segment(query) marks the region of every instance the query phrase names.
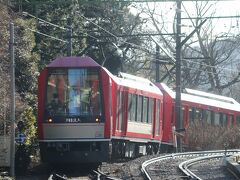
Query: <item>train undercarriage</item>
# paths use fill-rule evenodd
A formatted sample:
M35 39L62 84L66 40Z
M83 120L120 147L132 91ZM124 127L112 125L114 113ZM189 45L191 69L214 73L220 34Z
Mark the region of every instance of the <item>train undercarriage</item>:
M52 163L98 163L110 161L115 161L121 159L130 158L130 159L145 155L153 155L159 153L163 146L158 142L134 142L127 140L117 139L113 139L109 141L73 142L62 141L60 142L40 142L40 146L41 158L43 162Z

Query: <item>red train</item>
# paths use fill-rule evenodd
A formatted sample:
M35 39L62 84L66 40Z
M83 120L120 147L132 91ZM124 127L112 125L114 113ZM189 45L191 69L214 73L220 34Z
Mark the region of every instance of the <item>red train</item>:
M161 149L173 146L172 137L172 128L175 123L174 120L175 93L164 84L154 84L146 79L123 73L120 73L119 77L114 76L106 69L98 64L92 59L88 57L62 57L53 61L40 73L39 80L38 105L38 129L40 150L42 161L52 163L66 163L70 162L91 163L96 163L106 161L112 158L127 157L134 157L141 155L156 153ZM235 101L231 98L223 97L188 89L188 93L182 93L182 106L183 110L181 116L184 122L184 126L187 127L190 121L195 121L204 120L210 124L232 126L240 122L240 104Z

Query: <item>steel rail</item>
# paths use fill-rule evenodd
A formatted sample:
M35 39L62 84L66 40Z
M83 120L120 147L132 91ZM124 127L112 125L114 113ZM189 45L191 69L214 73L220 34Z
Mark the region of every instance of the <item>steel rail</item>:
M100 180L104 179L105 180L121 180L121 179L114 177L109 176L105 174L98 169L99 170L93 170L93 173L97 175L93 177L95 178L94 179Z
M146 168L150 165L156 162L157 162L173 158L187 157L196 156L209 156L209 154L216 155L216 156L220 153L222 153L224 155L225 153L229 154L230 153L234 154L235 153L239 153L240 151L239 149L234 149L232 150L226 150L208 151L200 151L194 152L176 153L170 154L162 156L161 156L148 160L143 163L142 164L141 169L143 173L147 179L151 180L151 177L149 173L148 173Z
M223 154L219 155L215 155L202 157L200 157L188 160L183 162L179 165L179 169L189 178L193 179L202 180L202 179L190 170L189 167L203 160L215 158L219 158L223 156Z
M230 151L229 153L229 151L222 153L224 152L220 152L215 153L220 155L215 155L209 154L209 155L204 157L200 157L188 160L183 162L179 165L179 169L188 177L194 179L202 180L201 179L200 177L199 177L188 168L194 164L198 163L203 160L217 158L224 157L222 156L226 155L226 157L230 157L229 156L239 152L239 150L236 151Z

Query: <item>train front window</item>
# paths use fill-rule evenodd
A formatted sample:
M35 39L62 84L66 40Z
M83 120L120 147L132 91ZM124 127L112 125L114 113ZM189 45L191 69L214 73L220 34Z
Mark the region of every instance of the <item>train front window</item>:
M46 109L48 114L52 116L63 116L67 117L84 116L97 116L101 115L101 103L99 83L99 78L98 71L94 69L54 69L49 71L47 86Z

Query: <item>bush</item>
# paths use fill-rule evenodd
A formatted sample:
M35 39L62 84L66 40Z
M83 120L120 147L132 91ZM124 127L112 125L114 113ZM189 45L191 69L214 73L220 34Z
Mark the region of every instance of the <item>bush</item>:
M36 128L37 130L36 125L36 118L33 112L33 109L30 107L26 109L25 110L21 115L21 119L23 122L24 123L23 132L26 136L26 140L25 144L30 147L36 147L36 131L37 133Z
M187 129L187 135L188 135L187 139L187 143L190 150L208 150L221 149L225 149L226 144L228 149L230 149L239 148L240 146L240 140L239 142L240 136L240 132L239 127L230 128L217 126L210 125L206 123L202 122L193 122Z
M16 161L16 170L17 174L24 174L27 170L29 166L31 160L30 155L34 155L37 153L36 128L36 118L34 114L33 109L30 107L28 107L22 112L20 116L20 121L21 119L23 125L20 129L20 125L18 128L19 128L17 133L21 133L25 134L26 138L25 142L23 143L17 143L16 146L15 163ZM18 121L18 125L20 124Z

